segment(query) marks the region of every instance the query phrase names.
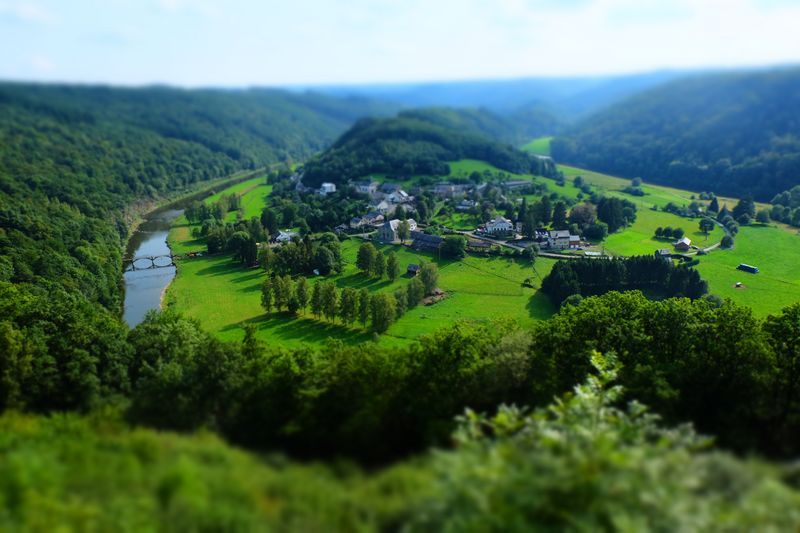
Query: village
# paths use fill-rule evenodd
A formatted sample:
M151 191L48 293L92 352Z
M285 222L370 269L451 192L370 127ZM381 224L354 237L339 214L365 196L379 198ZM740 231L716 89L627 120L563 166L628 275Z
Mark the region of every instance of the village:
M549 229L537 226L528 237L524 236L523 220L514 221L499 214L470 230L456 229L445 227L440 228L442 235L426 232L428 227L414 219L416 197L426 193L438 201L452 206L455 212L462 213L475 212L479 207L479 198L488 185L487 183L453 183L445 180L426 187L416 185L405 191L400 184L389 182L382 183L370 178L349 183L355 191L368 197L370 202L366 213L336 227L337 232L373 238L383 243L409 243L412 249L423 251L437 251L447 234L463 235L467 240L467 248L473 251L485 251L494 246L506 247L516 250L524 250L534 244L540 249L559 253L568 250L580 250L592 244L566 229ZM506 180L501 185L504 192L512 193L531 186L531 180ZM324 182L316 192L323 197L336 192L336 184ZM276 238L277 243L290 240L295 234L282 230ZM588 256L599 255L594 252L587 252Z

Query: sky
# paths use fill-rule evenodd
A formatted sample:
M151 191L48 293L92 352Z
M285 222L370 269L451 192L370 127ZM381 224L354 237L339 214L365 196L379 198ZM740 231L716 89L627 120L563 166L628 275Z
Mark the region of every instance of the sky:
M413 82L631 73L665 69L748 67L800 63L800 0L222 0L0 0L0 79L137 85L159 83L190 87L205 86L225 87Z

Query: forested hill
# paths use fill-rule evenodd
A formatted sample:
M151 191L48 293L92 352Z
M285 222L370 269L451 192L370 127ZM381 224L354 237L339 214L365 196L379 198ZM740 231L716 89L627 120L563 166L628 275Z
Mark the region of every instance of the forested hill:
M166 88L125 89L121 88L3 84L0 88L0 189L6 192L43 191L48 196L78 206L84 213L97 213L108 207L118 207L128 198L146 196L195 181L226 175L235 170L253 168L280 161L303 159L324 148L361 116L385 112L386 108L365 99L339 99L313 94L298 94L273 90L226 91L214 90L189 91Z
M516 173L531 173L550 176L555 174L555 168L551 161L538 158L525 153L508 144L492 139L506 137L511 126L502 118L480 111L460 111L445 109L427 109L403 112L396 117L387 119L365 119L360 121L338 139L330 149L305 164L305 184L317 185L325 181L340 183L372 173L385 173L398 176L425 175L445 175L449 173L448 161L470 158L486 161L501 169Z
M630 98L579 123L569 133L553 141L552 152L556 159L600 171L681 187L740 196L750 193L758 199L768 201L775 194L800 183L800 68L766 71L701 75L678 80Z
M125 89L121 88L16 84L0 84L0 280L28 284L43 302L64 300L65 307L78 308L88 301L118 312L121 307L121 249L127 232L121 217L123 208L133 201L155 197L195 182L228 175L236 171L288 160L301 160L325 147L361 116L385 112L385 108L364 99L338 99L326 96L269 90L229 91L189 91L166 88Z

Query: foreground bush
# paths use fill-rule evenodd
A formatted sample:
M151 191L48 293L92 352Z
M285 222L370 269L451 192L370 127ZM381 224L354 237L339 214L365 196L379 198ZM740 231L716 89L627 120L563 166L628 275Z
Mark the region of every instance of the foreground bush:
M687 427L666 429L636 401L623 410L616 407L623 395L620 387L611 385L618 368L594 354L596 373L566 397L528 416L515 407L503 407L491 418L467 411L454 437L459 446L450 451L435 451L369 475L350 467L303 466L280 459L259 459L229 447L208 433L186 436L127 428L112 418L69 415L39 418L8 414L0 418L0 529L28 531L523 531L555 530L699 531L794 530L800 525L800 494L781 480L779 467L737 459L725 453L704 451L708 443Z

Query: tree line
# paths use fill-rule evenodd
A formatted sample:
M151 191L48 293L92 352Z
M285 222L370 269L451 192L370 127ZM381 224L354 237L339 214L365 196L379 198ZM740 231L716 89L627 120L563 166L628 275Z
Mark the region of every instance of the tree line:
M427 295L433 294L438 285L438 269L435 263L423 263L418 275L412 278L405 287L398 288L392 293L373 293L366 288L358 289L347 287L340 289L333 282L320 280L310 285L306 278L301 276L294 280L288 275L268 277L261 285L261 305L267 313L285 311L291 315L304 314L308 308L316 319L323 317L334 324L338 320L342 325L351 326L358 321L364 329L369 323L373 332L379 334L383 333L409 310L420 304ZM374 270L365 272L368 275L376 275Z
M647 256L635 256L628 258L598 259L583 258L557 262L551 271L542 281L542 291L550 297L553 302L559 305L573 297L578 297L598 295L611 291L640 290L654 291L663 297L687 297L693 299L700 298L708 292L708 285L695 269L676 265L659 257Z

